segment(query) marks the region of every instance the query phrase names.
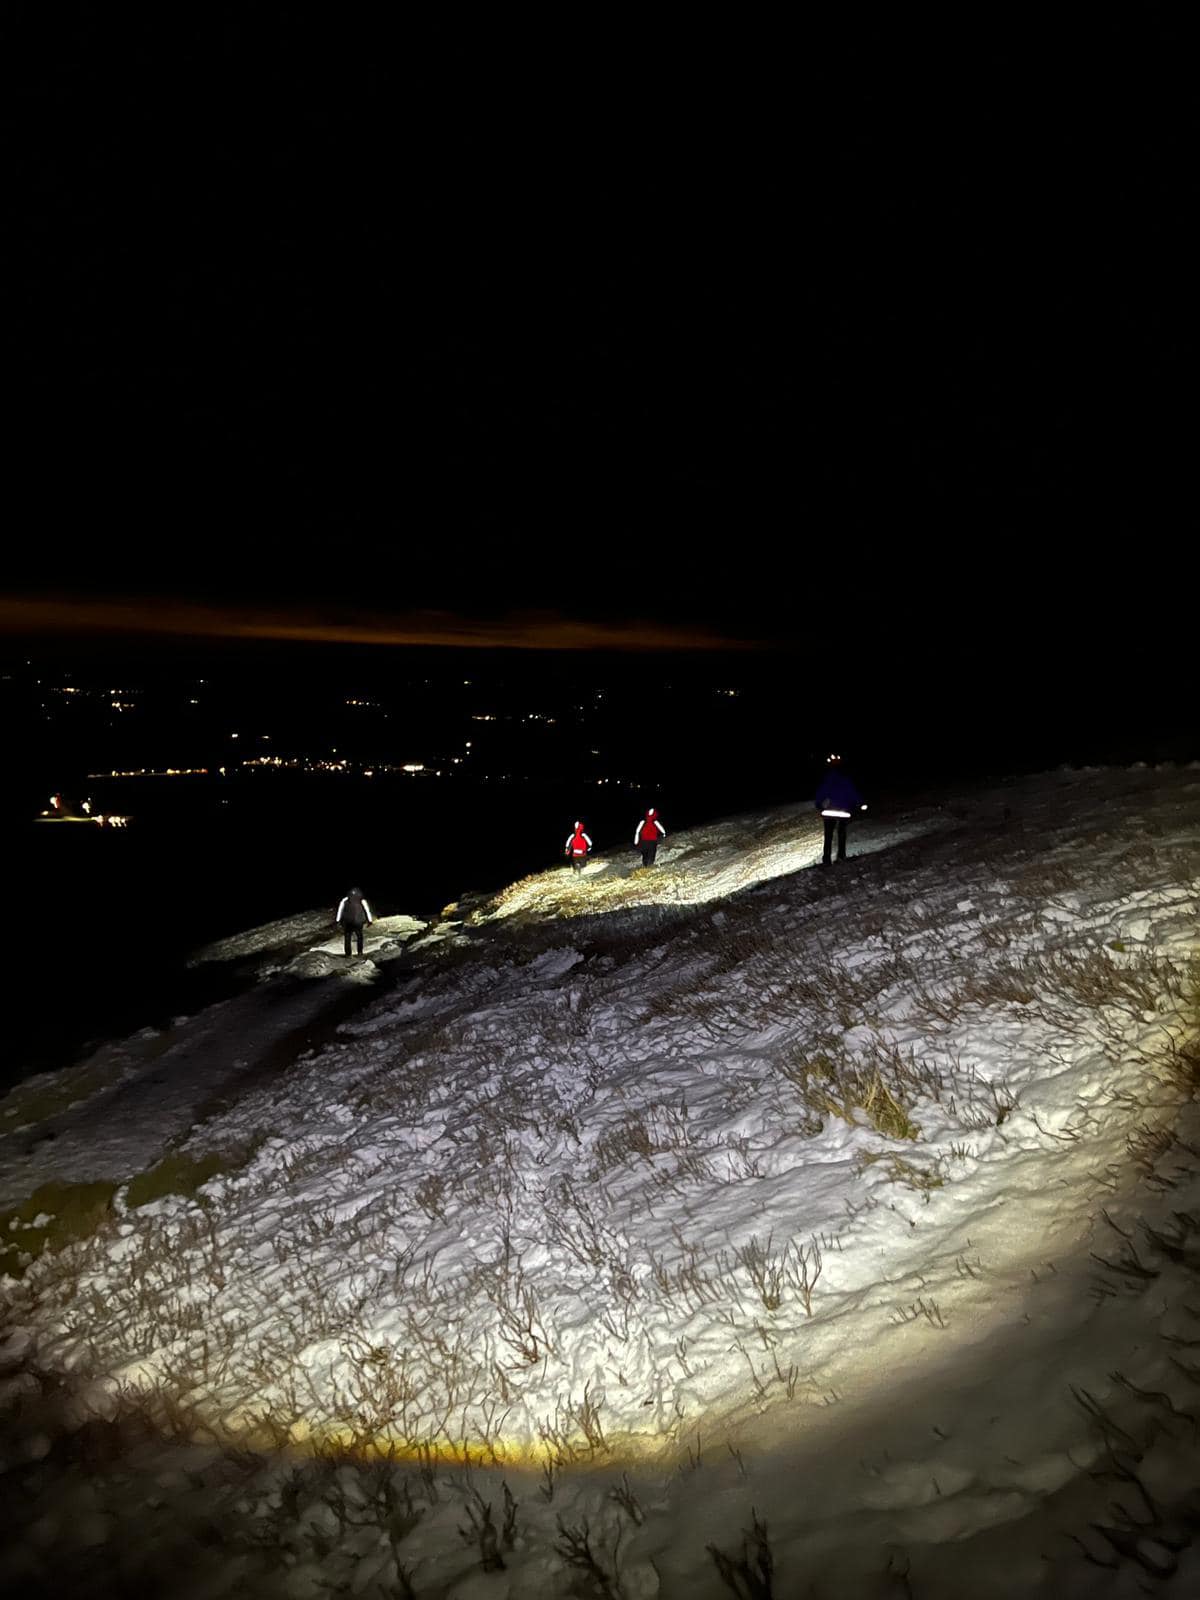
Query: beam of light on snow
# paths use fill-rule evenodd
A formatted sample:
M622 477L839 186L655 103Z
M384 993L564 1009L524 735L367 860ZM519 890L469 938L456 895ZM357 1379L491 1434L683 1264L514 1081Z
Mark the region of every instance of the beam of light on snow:
M550 1481L522 1487L522 1536L611 1508L614 1474L627 1465L655 1547L695 1545L671 1592L704 1594L709 1548L736 1549L750 1505L770 1524L784 1572L806 1574L844 1543L860 1567L836 1593L876 1595L888 1550L911 1547L960 1561L951 1581L915 1592L954 1597L1022 1541L1026 1572L1043 1573L1047 1545L1109 1498L1112 1425L1150 1453L1155 1485L1190 1483L1191 1435L1161 1422L1187 1413L1195 1365L1177 1354L1194 1334L1200 1171L1195 1084L1198 883L1178 870L1198 849L1194 775L1137 772L1021 780L972 799L973 827L923 807L855 830L859 871L786 875L816 860L822 828L809 802L672 835L665 871L632 870L627 844L580 879L557 867L490 903L527 914L496 937L448 919L423 942L428 975L350 1022L331 1051L287 1061L285 1081L249 1082L191 1148L232 1154L203 1193L134 1196L173 1128L133 1114L134 1057L116 1058L115 1117L57 1111L53 1154L24 1131L0 1177L34 1205L29 1175L84 1158L139 1177L72 1258L30 1260L20 1304L40 1373L79 1383L77 1416L129 1414L219 1445L467 1468L496 1504L498 1474L532 1469ZM180 1132L246 1044L258 1002L225 1023L230 1049L196 1050L212 1019L179 1036L190 1066L154 1089L163 1040L143 1062L147 1112L176 1092ZM308 947L304 960L333 958L326 912L263 927L200 954L214 960ZM465 1559L448 1509L444 1553L424 1542L423 1590L451 1590ZM592 911L630 912L593 938L577 919ZM40 1198L10 1243L55 1221ZM711 903L674 921L656 908L687 899ZM624 1592L658 1594L650 1567ZM1006 1570L990 1594L1027 1592ZM1137 850L1152 816L1158 849ZM517 1579L512 1593L560 1595ZM281 1033L274 999L264 1044ZM1003 827L1013 805L1028 826Z
M301 608L265 608L209 605L170 598L94 598L65 595L0 596L0 627L15 634L130 635L357 645L571 651L733 651L762 649L762 642L730 638L702 627L643 620L609 623L536 612L486 620L444 611L417 611L392 614L337 613Z

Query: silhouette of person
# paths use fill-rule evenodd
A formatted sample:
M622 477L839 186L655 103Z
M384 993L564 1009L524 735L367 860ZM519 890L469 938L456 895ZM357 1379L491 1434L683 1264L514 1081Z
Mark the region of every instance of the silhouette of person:
M343 897L338 907L335 920L344 930L344 953L348 958L351 954L352 935L356 941L358 957L363 955L363 939L365 926L373 922L374 918L368 903L359 888L352 888L348 895Z
M846 833L848 821L857 813L867 809L854 782L842 768L840 754L831 754L827 759L827 768L818 784L814 805L824 820L824 844L822 865L827 867L831 863L832 844L835 828L837 836L837 858L839 862L846 859Z

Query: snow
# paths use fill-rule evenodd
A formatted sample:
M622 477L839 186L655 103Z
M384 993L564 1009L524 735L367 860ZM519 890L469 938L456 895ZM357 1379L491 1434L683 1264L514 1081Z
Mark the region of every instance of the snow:
M200 1524L196 1501L226 1499L225 1549L196 1560L203 1593L396 1592L401 1568L417 1595L604 1593L627 1595L767 1594L744 1575L724 1583L709 1547L754 1567L754 1517L766 1523L778 1594L1131 1594L1160 1565L1196 1584L1191 1342L1200 1339L1200 1116L1194 1103L1200 946L1200 782L1185 769L1058 773L855 824L850 862L822 871L820 819L799 806L673 835L648 871L625 852L527 879L453 920L379 930L376 960L349 965L315 920L289 919L222 945L212 959L250 959L268 982L187 1022L178 1041L129 1041L124 1077L58 1118L53 1146L0 1140L5 1193L15 1201L48 1177L133 1176L161 1153L241 1152L200 1190L131 1209L120 1191L109 1227L9 1283L11 1451L28 1514L8 1581L81 1570L130 1518L130 1475L177 1474L159 1496L181 1528ZM81 1418L95 1408L115 1420L150 1413L161 1424L117 1470L91 1475L78 1519L55 1508ZM485 1504L501 1535L505 1485L517 1507L495 1570L483 1571ZM371 972L372 987L333 983L304 980L337 969ZM290 1054L271 1047L324 1017L324 1032ZM218 1446L240 1440L265 1454L231 1457Z
M253 958L248 971L271 984L210 1006L195 1018L177 1017L166 1031L144 1029L127 1042L106 1044L78 1066L28 1079L0 1103L0 1205L11 1205L45 1182L123 1178L150 1166L207 1117L208 1108L243 1090L246 1081L307 1032L346 1004L346 992L375 982L388 964L402 957L405 943L427 925L406 915L380 918L367 930L363 957L345 958L341 936L296 947L300 927L310 941L329 931L329 919L310 917L271 923L201 952L197 959Z
M203 947L191 959L190 966L216 962L243 962L262 979L282 971L307 976L322 976L335 970L336 963L345 955L341 930L334 931L333 915L313 912L280 919ZM426 923L404 914L378 917L364 930L364 956L378 960L395 959L405 941L424 930Z

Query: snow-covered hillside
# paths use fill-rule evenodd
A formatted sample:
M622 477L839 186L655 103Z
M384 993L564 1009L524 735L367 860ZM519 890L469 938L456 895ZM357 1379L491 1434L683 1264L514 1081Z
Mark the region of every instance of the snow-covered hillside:
M0 1173L13 1204L47 1177L119 1184L84 1238L10 1280L8 1488L23 1539L4 1570L11 1581L67 1585L134 1572L177 1593L559 1596L1113 1594L1200 1584L1200 1487L1192 1414L1200 1418L1200 1122L1196 1109L1200 909L1200 770L1054 773L860 826L849 863L820 869L819 820L801 806L674 836L649 872L624 853L533 877L434 923L383 929L373 960L350 964L295 920L210 955L253 959L265 977L244 1023L194 1018L183 1060L219 1079L220 1093L181 1093L164 1067L182 1039L133 1045L41 1144L28 1092L0 1145ZM288 1029L318 1014L334 971L372 977L298 1059L268 1058L240 1076L228 1052L276 994ZM155 1182L124 1184L168 1154ZM154 1076L173 1113L155 1122Z

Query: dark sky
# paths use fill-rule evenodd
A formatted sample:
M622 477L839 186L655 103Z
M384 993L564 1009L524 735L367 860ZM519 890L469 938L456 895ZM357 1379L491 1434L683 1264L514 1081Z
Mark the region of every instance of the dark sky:
M252 25L208 10L169 35L89 9L54 18L16 6L6 26L16 158L7 370L17 420L8 431L9 591L150 596L343 615L438 610L483 620L533 610L614 624L631 617L792 644L820 663L1002 658L1027 685L1089 652L1120 657L1154 635L1158 660L1184 667L1186 626L1172 617L1179 567L1191 558L1194 315L1186 238L1196 215L1195 168L1172 79L1184 46L1152 12L1047 61L1023 39L857 35L770 85L714 58L702 74L600 71L597 82L496 73L485 97L457 58L357 32L308 34L286 8L256 8Z

